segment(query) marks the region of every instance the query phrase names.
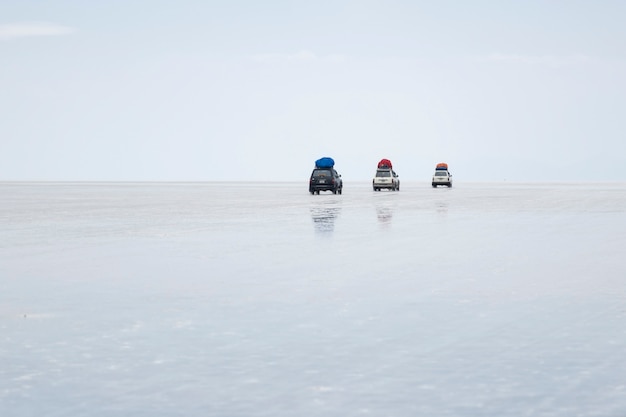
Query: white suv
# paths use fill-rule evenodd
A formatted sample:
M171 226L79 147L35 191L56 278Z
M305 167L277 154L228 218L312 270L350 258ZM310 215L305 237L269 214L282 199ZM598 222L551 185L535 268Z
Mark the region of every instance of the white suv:
M384 188L396 191L400 191L400 183L399 176L390 168L378 168L372 182L373 190L375 191L379 191Z
M439 185L444 185L448 187L452 187L452 175L447 170L443 170L437 169L434 174L432 178L432 187L436 187Z

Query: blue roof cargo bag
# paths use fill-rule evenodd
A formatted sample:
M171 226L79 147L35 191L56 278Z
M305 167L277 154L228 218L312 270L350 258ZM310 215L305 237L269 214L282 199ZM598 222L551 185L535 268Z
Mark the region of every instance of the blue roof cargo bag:
M332 158L328 157L323 157L314 162L317 169L318 168L333 168L334 166L334 161Z

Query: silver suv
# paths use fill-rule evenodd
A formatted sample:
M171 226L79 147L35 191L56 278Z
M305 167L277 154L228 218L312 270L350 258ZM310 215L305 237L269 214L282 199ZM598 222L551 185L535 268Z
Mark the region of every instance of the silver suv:
M373 191L379 191L384 188L395 191L400 191L400 183L399 176L390 168L378 168L376 172L375 176L372 181Z
M436 187L440 185L443 185L448 187L452 187L452 176L448 170L437 169L434 174L432 178L432 187Z

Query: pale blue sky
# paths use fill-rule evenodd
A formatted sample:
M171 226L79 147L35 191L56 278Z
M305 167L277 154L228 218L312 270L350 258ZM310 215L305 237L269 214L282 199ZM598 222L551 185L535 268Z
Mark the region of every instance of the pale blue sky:
M436 163L447 161L457 181L626 180L626 1L620 1L285 1L53 1L0 1L0 180L306 180L316 158L332 156L345 182L370 179L379 158L390 158L404 180L428 181Z

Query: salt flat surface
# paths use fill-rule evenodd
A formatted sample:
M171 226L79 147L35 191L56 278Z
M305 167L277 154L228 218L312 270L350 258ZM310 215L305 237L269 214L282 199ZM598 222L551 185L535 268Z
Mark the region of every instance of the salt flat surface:
M306 183L255 184L251 183L0 183L0 416L564 416L626 416L626 184L455 184L455 188L431 188L428 183L403 183L401 192L373 192L367 183L352 184L345 178L344 195L308 195Z

